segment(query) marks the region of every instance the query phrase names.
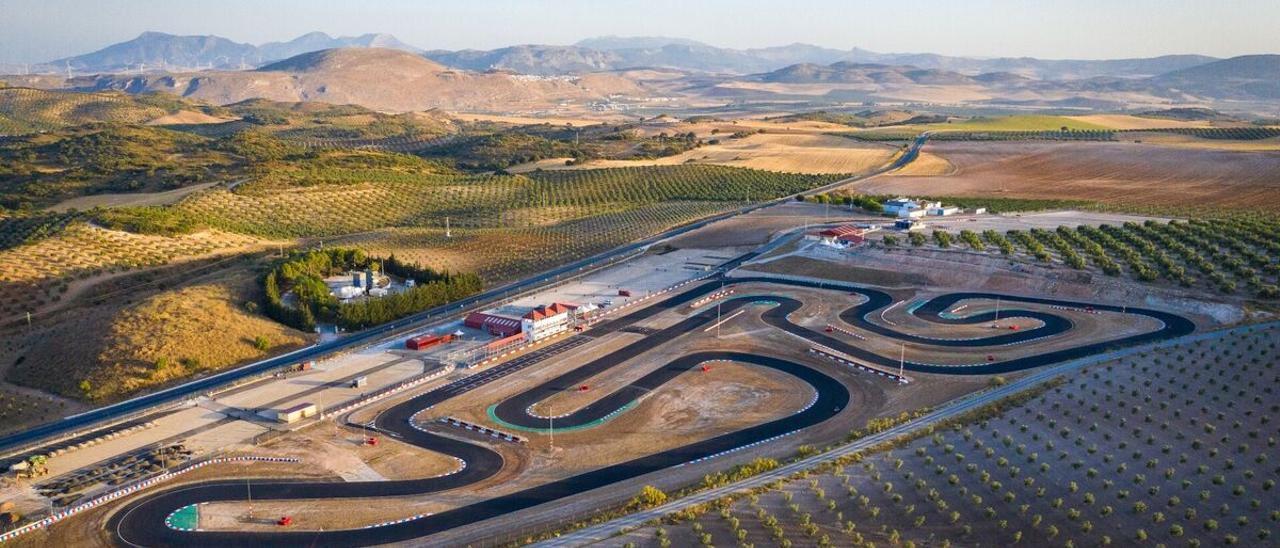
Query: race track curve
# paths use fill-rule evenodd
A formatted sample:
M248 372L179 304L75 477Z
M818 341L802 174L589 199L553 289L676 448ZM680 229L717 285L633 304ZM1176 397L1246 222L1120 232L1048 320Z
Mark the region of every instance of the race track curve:
M409 540L534 506L806 428L831 418L848 404L850 394L840 382L810 366L760 354L715 351L687 354L582 408L554 419L557 427L568 428L600 420L688 370L710 361L729 360L772 368L796 377L813 388L816 396L811 404L793 415L712 438L408 522L372 528L332 531L285 531L265 533L177 531L163 524L169 513L192 503L245 499L246 485L238 479L204 482L143 495L113 513L107 525L118 543L125 546L215 545L220 546L360 546ZM443 476L411 480L327 483L285 480L253 483L253 497L258 500L361 498L426 494L461 487L489 478L502 468L502 456L487 447L419 430L412 425L413 415L502 375L500 365L392 406L377 417L375 428L408 443L456 457L465 464L459 471ZM993 312L957 318L941 314L964 299L987 299L1143 315L1157 320L1162 326L1155 331L1008 360L965 365L904 363L906 369L919 372L970 375L1017 371L1115 349L1193 333L1195 324L1180 316L1156 310L987 293L965 292L937 296L909 312L926 321L947 324L972 324L992 321ZM797 281L768 278L721 278L724 286L753 282L855 292L867 300L840 313L842 322L896 340L946 347L991 347L1014 344L1061 334L1073 328L1068 318L1042 311L1002 309L1001 317L1031 317L1043 322L1040 327L973 339L931 339L900 332L867 319L894 302L884 291L842 283ZM533 404L638 356L657 345L716 321L716 308L711 305L672 326L500 402L493 411L500 420L525 428L547 428L550 420L528 413ZM897 367L897 358L878 355L828 334L791 323L787 316L802 305L791 297L755 294L720 300L720 315L769 300L761 318L772 326L867 362ZM591 329L594 335L618 330L667 310L683 306L721 288L721 283L708 282Z

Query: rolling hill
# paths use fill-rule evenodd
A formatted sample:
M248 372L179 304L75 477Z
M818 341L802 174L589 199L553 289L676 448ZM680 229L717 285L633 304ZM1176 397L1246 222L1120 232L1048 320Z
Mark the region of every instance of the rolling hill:
M1243 98L1280 99L1280 55L1246 55L1169 72L1151 79L1151 84L1170 88L1189 93L1220 98Z
M250 71L204 71L195 73L98 76L77 85L93 90L159 91L223 105L258 98L286 102L315 101L336 104L356 104L377 110L402 112L438 108L460 110L543 105L564 100L597 100L612 94L642 95L644 91L631 81L616 75L598 74L579 77L531 78L496 72L480 73L451 69L410 52L380 48L339 48L306 53Z

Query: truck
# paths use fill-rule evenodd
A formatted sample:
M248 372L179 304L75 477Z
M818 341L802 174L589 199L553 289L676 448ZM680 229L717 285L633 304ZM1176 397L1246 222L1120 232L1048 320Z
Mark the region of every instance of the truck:
M360 376L353 379L351 383L351 388L361 388L367 385L368 381L367 376Z
M631 291L629 290L623 289L619 289L618 292L618 296L625 297L631 297L632 295Z
M406 340L405 347L411 350L424 350L428 348L453 341L455 337L453 334L447 334L445 335L422 335L410 338Z

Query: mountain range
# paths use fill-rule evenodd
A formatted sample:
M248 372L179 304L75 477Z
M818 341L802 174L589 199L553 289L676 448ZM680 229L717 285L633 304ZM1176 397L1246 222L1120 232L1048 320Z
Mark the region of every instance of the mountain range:
M308 52L252 70L206 70L190 72L163 72L104 74L71 78L68 88L81 91L164 92L221 105L257 98L286 102L316 101L334 104L356 104L383 111L419 111L437 108L464 110L542 106L560 101L598 101L613 95L643 96L643 90L630 80L610 73L596 73L575 77L533 78L501 72L469 72L447 67L411 52L377 47L363 48L344 47Z
M663 68L702 73L737 75L770 72L793 64L870 63L952 71L972 75L1002 71L1040 80L1060 80L1099 77L1148 77L1212 62L1215 58L1198 55L1172 55L1152 58L1104 60L1050 60L1030 58L972 58L923 53L880 53L858 48L843 50L798 43L783 46L743 49L723 48L688 39L663 37L599 37L582 40L572 45L517 45L490 50L421 50L385 33L336 38L321 32L308 33L289 41L253 45L211 35L183 36L147 31L133 39L89 53L56 60L31 68L46 72L100 73L151 70L184 70L252 68L308 52L341 47L380 47L419 53L444 65L475 71L504 70L533 75L559 75L646 67Z
M1111 109L1163 105L1205 106L1224 101L1236 102L1238 108L1271 114L1280 95L1280 55L1255 55L1221 59L1199 56L1169 56L1146 59L1079 61L1018 58L978 59L927 54L882 54L856 49L842 51L802 44L741 50L720 48L684 39L602 37L567 46L519 45L491 50L423 51L384 33L335 38L322 33L310 33L286 42L249 45L214 36L177 36L151 32L98 51L49 63L53 70L39 75L5 77L10 85L92 91L165 92L225 105L250 98L359 104L376 110L401 111L430 109L481 110L539 109L554 105L684 99L719 102L804 101L823 103L920 103L1053 108ZM80 74L65 79L60 65Z
M287 42L271 42L256 46L210 35L181 36L157 32L144 32L134 39L112 45L93 52L56 60L32 68L36 70L69 71L76 73L108 73L153 70L185 71L190 70L251 68L304 53L327 49L349 47L373 47L395 49L417 53L423 50L405 44L390 34L369 34L347 37L333 37L321 32L308 33Z

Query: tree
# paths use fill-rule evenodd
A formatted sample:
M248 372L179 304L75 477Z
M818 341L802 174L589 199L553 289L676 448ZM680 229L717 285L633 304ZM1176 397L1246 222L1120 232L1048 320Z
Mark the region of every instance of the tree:
M266 337L262 335L257 335L253 341L253 345L257 350L262 351L267 351L271 346L270 340Z
M667 494L661 490L651 485L644 485L636 497L632 499L629 505L634 508L641 509L654 507L664 504L668 498Z

